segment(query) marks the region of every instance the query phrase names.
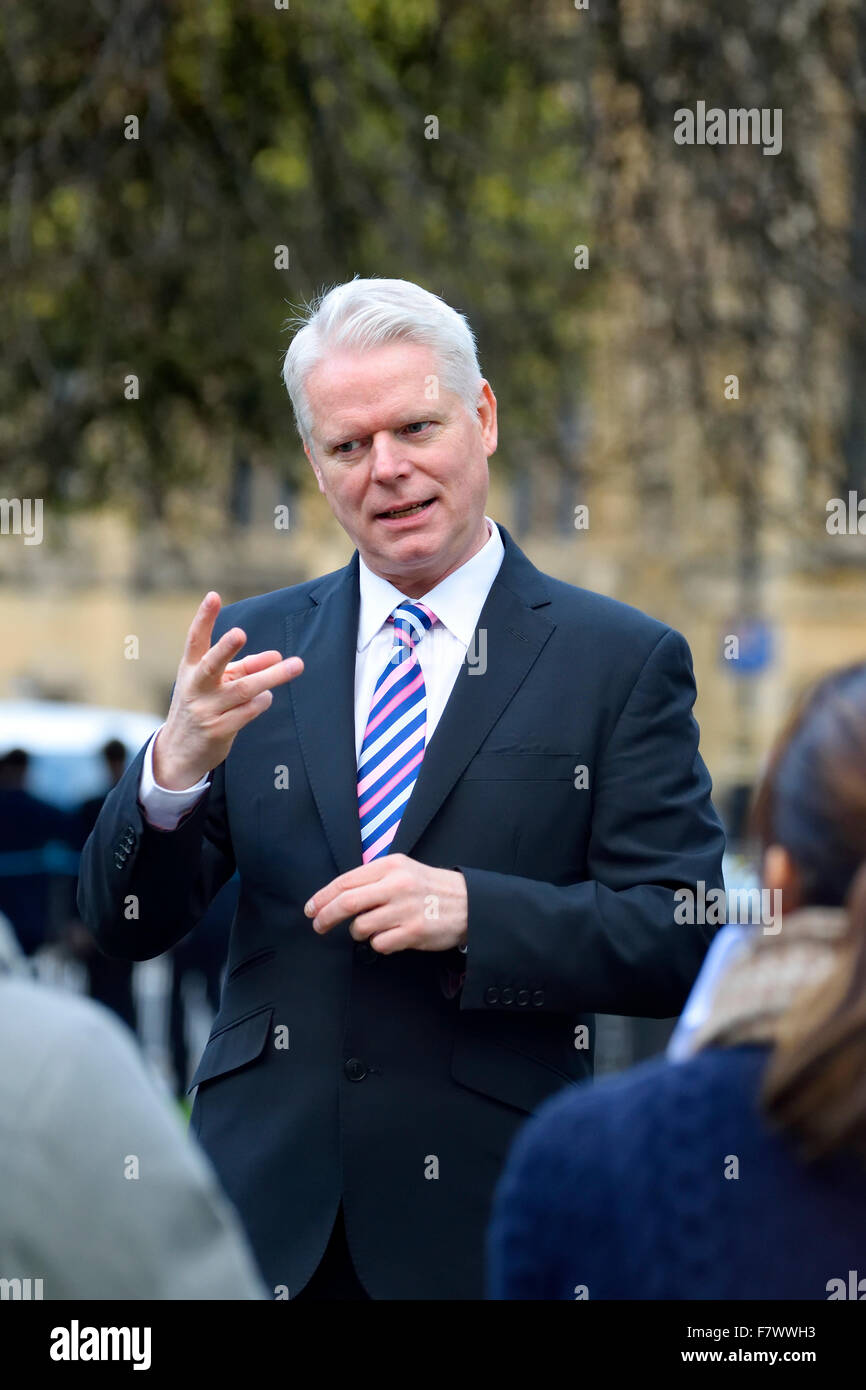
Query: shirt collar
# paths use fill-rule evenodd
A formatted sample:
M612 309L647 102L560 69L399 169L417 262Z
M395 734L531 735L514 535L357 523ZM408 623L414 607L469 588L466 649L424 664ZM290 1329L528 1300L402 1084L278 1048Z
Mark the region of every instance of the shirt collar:
M420 598L432 609L442 624L468 649L482 608L504 556L504 546L498 528L492 518L485 516L489 533L487 542L468 560ZM363 650L383 625L405 594L387 580L373 572L365 563L359 552L360 608L357 647L358 651Z

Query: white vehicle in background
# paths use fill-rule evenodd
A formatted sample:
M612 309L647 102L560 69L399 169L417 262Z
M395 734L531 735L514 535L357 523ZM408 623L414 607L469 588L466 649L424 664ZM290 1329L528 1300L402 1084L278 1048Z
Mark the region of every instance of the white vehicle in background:
M67 810L108 790L108 775L100 750L111 739L120 739L131 758L164 721L164 716L98 706L32 699L0 701L0 757L15 748L23 748L30 757L26 789L38 797Z

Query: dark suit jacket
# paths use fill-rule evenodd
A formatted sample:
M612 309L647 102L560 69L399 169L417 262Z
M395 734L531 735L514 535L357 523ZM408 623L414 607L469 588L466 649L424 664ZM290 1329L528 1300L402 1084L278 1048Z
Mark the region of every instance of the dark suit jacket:
M515 1130L548 1096L591 1075L594 1011L667 1017L680 1011L713 930L675 924L673 892L683 885L720 887L723 841L691 711L695 690L688 646L680 634L636 610L540 573L501 526L506 554L478 620L486 635L486 670L469 673L484 644L474 643L431 740L391 848L431 865L463 870L468 887L468 954L406 951L383 957L351 939L346 922L320 938L303 915L304 901L338 874L360 865L353 698L359 594L358 555L332 574L224 608L213 636L242 625L250 652L274 648L304 657L305 673L276 691L271 707L240 733L203 802L170 834L147 826L136 799L143 749L108 799L82 855L79 908L107 952L139 960L159 955L191 929L236 865L242 880L221 1007L193 1083L198 1085L192 1124L244 1219L268 1283L298 1293L320 1261L342 1193L348 1238L360 1277L373 1298L481 1298L485 1234L494 1185Z

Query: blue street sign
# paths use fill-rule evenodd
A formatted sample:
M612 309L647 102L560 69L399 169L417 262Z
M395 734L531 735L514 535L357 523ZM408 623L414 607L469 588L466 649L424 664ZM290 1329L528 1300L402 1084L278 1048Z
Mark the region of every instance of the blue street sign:
M722 635L722 663L734 676L752 676L764 672L774 659L774 631L771 625L762 619L735 619ZM731 640L732 636L738 638L738 653Z

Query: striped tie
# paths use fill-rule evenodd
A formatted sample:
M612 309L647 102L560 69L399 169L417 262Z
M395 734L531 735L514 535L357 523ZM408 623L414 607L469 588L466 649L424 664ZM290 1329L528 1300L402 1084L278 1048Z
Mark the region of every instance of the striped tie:
M387 665L376 683L358 763L358 791L363 863L386 853L396 833L405 805L411 794L425 750L426 718L426 691L423 673L414 648L437 619L435 614L422 603L402 600L389 617L393 621L395 642Z

